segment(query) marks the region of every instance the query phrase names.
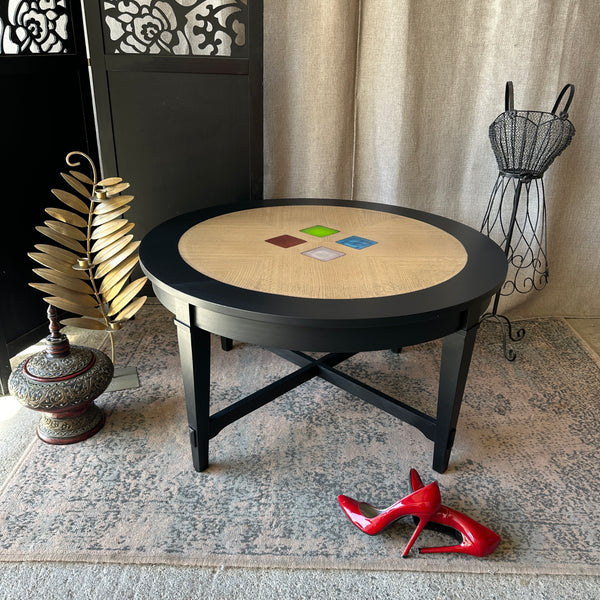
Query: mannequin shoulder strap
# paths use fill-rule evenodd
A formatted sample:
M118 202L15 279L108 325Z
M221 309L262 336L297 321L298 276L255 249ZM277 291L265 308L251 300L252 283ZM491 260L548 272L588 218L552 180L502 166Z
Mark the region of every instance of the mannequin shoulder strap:
M514 111L514 103L513 82L511 81L506 81L505 98L505 110L506 112L510 111Z
M569 91L569 95L562 110L561 111L559 116L562 118L568 118L568 109L572 101L575 89L573 84L567 84L561 91L552 109L552 114L556 114L556 112L563 98L567 91Z

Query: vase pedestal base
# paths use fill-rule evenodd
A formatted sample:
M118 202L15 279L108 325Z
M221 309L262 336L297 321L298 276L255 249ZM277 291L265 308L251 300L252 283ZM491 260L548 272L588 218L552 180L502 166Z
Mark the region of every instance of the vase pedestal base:
M105 417L103 411L92 402L83 411L79 410L76 414L66 414L44 413L37 426L37 435L43 441L49 444L63 445L75 443L82 441L91 437L101 430L105 423Z

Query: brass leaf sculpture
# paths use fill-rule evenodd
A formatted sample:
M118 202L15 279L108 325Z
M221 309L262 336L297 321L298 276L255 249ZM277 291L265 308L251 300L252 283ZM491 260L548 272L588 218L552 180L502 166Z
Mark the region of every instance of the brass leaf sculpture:
M51 193L68 208L49 207L44 210L53 218L35 229L56 244L38 244L28 256L44 268L33 268L34 273L46 282L29 284L48 295L43 300L58 308L79 316L62 320L61 324L85 329L106 331L110 335L113 364L115 359L113 334L143 306L148 296L136 297L147 281L146 276L129 281L139 259L137 251L139 244L130 233L134 226L123 216L129 209L134 196L121 194L131 186L118 177L111 177L98 181L96 168L91 158L82 152L70 152L65 161L71 167L78 167L80 162L72 162L72 157L79 155L86 159L91 169L91 177L74 170L60 174L72 190L51 189Z

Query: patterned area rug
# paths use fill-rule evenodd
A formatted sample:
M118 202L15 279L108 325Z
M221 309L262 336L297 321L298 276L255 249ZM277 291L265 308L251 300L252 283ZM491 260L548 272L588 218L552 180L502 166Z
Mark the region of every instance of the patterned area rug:
M494 323L483 324L479 333L449 469L443 476L431 470L432 443L416 430L321 380L313 380L223 430L211 443L211 468L200 474L192 469L175 328L170 314L157 304L148 306L117 336L117 366L137 366L141 388L105 393L98 401L107 414L107 426L91 439L68 447L50 446L34 440L0 492L0 560L108 562L154 564L470 572L600 574L600 538L597 525L600 502L599 366L594 355L563 320L528 320L526 339L518 345L518 359L511 364L502 357L499 330ZM438 478L444 503L468 514L498 532L504 539L494 554L484 559L457 555L419 555L414 548L406 561L400 557L413 527L401 520L378 536L368 537L349 523L336 501L341 492L383 507L407 494L409 467L416 467L426 482ZM434 410L441 343L433 342L394 353L389 351L359 354L339 367L426 412ZM215 411L295 368L261 348L237 343L227 354L214 339L212 394ZM451 543L426 530L415 546Z

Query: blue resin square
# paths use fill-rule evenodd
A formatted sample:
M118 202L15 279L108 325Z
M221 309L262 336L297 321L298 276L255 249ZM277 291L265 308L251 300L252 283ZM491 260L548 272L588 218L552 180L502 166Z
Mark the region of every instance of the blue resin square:
M357 236L351 236L339 241L336 243L342 244L351 248L360 250L376 244L378 242Z

